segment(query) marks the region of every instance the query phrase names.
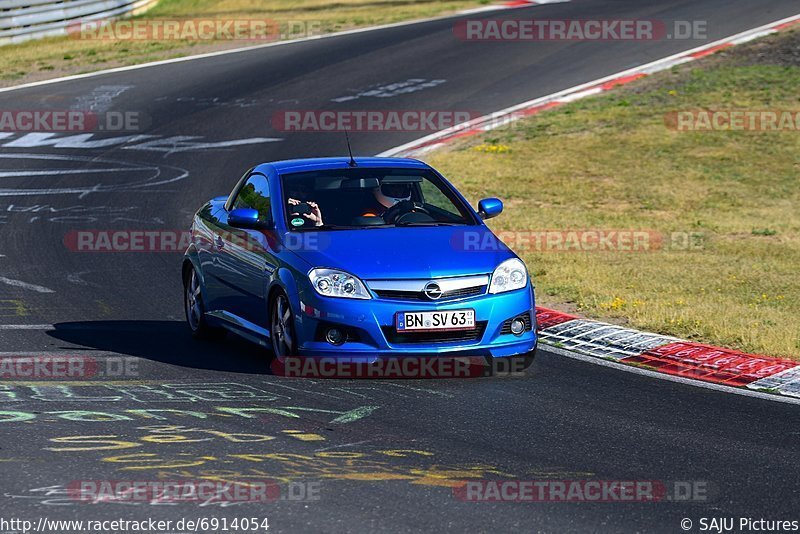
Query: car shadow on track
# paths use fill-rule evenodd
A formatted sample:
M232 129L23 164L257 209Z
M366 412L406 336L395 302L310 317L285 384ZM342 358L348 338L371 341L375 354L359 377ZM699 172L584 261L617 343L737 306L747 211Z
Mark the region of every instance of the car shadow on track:
M298 357L292 358L293 364L273 359L270 351L230 333L221 341L196 340L191 335L185 321L150 321L121 320L117 321L90 321L57 323L45 333L50 337L79 347L68 347L78 353L89 348L87 356L93 351L107 355L131 356L152 362L199 370L301 378L412 380L419 379L473 379L494 376L510 376L516 378L525 378L526 372L500 360L493 365L481 355L457 358L460 365L448 364L448 357L432 357L438 363L428 371L426 365L410 366L407 371L401 364L406 357L384 359L364 367L344 365L340 368L331 364L330 360ZM158 375L159 368L147 370ZM392 361L398 365L390 365Z
M267 374L270 354L267 350L245 341L236 336L228 335L223 341L202 341L193 339L184 321L124 321L93 321L58 323L46 334L56 339L91 349L191 368L244 373Z

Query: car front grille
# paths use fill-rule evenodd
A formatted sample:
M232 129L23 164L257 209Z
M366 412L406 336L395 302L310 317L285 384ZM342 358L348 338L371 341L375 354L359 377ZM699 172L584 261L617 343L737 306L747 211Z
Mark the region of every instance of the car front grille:
M411 332L397 332L395 326L382 326L383 333L389 343L394 344L435 343L442 342L479 341L482 337L487 325L487 321L476 321L476 328L469 330L445 331Z
M375 290L376 294L379 298L397 300L432 301L421 291L385 290ZM476 286L458 289L443 292L442 295L436 302L440 302L450 300L485 294L487 285Z

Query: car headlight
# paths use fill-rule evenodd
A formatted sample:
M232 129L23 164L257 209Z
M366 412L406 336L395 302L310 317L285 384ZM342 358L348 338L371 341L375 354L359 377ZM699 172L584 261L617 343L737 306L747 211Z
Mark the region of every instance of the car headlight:
M317 293L324 296L335 297L361 299L369 299L371 298L364 284L356 277L346 272L334 269L316 268L310 271L308 275L312 285Z
M501 263L493 272L489 289L489 293L494 294L520 289L526 287L528 278L528 274L525 264L520 260L516 258L512 258Z

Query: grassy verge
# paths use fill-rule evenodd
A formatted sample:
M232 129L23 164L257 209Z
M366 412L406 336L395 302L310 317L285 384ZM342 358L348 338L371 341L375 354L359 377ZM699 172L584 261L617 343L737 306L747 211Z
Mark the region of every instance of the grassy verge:
M762 132L680 132L665 126L665 114L681 110L800 110L800 31L758 41L640 81L614 92L545 112L505 130L498 130L428 157L431 163L449 175L473 199L496 194L507 201L507 211L491 225L499 231L614 229L649 230L668 236L664 247L652 252L542 251L530 246L515 247L527 262L537 285L540 304L649 330L757 353L800 359L800 131ZM670 244L672 234L698 236L687 251Z
M136 19L180 19L193 18L236 19L267 19L283 24L293 21L307 21L316 34L435 16L453 12L457 10L489 3L489 0L342 0L333 3L322 0L162 0L152 9ZM111 41L81 40L65 37L56 37L0 47L0 87L55 77L212 51L260 43L249 41L201 41L181 40L139 41L127 40Z

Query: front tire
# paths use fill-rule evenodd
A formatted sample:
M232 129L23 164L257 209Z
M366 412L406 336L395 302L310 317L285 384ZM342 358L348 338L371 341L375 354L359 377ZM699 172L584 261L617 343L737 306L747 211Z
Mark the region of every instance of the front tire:
M184 309L187 322L194 338L199 339L207 339L218 340L223 338L227 332L224 329L211 327L207 323L199 278L193 266L188 272L184 281Z
M536 353L536 349L526 354L517 356L511 356L513 368L519 370L526 370L533 364L535 357Z
M525 375L528 368L533 364L538 347L535 347L533 350L525 354L494 359L492 366L493 375L497 377L517 377Z
M290 356L296 356L297 341L296 332L294 325L294 316L287 296L283 291L279 291L274 298L270 310L270 335L274 356L280 359Z

